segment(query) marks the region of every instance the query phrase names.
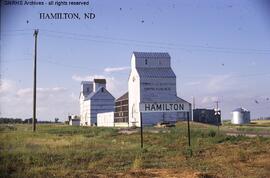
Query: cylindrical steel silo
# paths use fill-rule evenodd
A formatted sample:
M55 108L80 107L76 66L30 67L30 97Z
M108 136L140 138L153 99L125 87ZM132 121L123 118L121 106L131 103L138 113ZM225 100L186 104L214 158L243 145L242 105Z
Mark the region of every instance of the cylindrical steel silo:
M250 111L247 110L243 108L238 108L232 111L233 116L231 122L233 124L246 124L250 123Z

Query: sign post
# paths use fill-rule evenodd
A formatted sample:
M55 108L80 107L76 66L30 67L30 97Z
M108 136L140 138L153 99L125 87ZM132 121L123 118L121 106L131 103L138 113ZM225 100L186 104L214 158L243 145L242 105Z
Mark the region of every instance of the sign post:
M218 108L216 109L215 110L215 114L216 122L218 129L218 136L220 132L221 118L221 112Z
M141 134L140 132L141 136L141 148L143 148L143 130L142 117L142 112L140 112L140 128L141 126L140 130Z
M143 121L142 117L142 113L145 112L182 112L186 112L187 114L188 135L188 143L189 147L191 146L190 131L190 116L192 111L191 104L185 101L184 102L168 103L140 103L140 124L141 130L140 128L141 136L141 148L143 148L143 125L142 121Z
M187 114L187 118L188 132L188 144L190 148L191 145L190 132L190 114L192 113L188 112Z

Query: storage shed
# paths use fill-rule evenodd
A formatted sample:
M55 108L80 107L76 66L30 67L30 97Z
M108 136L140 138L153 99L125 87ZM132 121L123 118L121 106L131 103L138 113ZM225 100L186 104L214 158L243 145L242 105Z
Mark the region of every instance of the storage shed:
M196 122L209 124L216 125L221 125L221 114L220 110L211 109L207 109L201 108L199 109L193 109L193 121Z
M80 126L80 117L76 115L70 115L68 116L69 124L69 125L76 126Z

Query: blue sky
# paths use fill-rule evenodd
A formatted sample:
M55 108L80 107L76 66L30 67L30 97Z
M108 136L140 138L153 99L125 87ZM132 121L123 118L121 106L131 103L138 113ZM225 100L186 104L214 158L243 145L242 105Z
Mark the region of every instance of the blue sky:
M226 0L209 0L205 1L193 0L180 1L166 0L142 0L138 1L124 0L118 1L92 0L89 6L82 7L68 6L8 6L1 3L1 73L0 104L1 116L13 117L30 118L32 114L32 70L34 41L33 34L33 29L39 28L38 43L38 85L37 117L43 120L52 120L57 117L64 121L69 113L79 114L79 108L78 100L80 89L80 80L91 79L95 77L106 77L108 84L108 89L117 98L127 90L127 85L131 55L133 51L145 51L168 52L171 56L172 66L177 76L178 95L191 102L194 95L196 102L196 107L205 108L214 108L214 100L219 100L223 119L229 119L231 110L241 106L250 110L252 118L263 116L270 116L270 74L269 70L270 62L270 3L266 0L251 1L247 0L230 1ZM39 12L49 13L64 12L76 12L80 13L91 12L96 13L96 18L92 20L49 20L39 19Z

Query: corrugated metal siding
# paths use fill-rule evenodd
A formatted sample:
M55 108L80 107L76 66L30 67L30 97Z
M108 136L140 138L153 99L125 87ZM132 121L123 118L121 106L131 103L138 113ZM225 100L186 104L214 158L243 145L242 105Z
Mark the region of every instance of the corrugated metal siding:
M115 108L114 119L115 123L119 123L119 122L123 123L124 122L128 122L129 115L128 108L128 92L126 93L122 96L116 100L115 104Z
M176 78L176 76L172 69L170 68L137 68L137 70L139 74L140 78Z
M126 92L126 93L117 99L116 102L119 101L124 100L128 100L128 92Z
M133 54L134 54L136 58L170 58L170 55L168 53L158 52L133 52Z

